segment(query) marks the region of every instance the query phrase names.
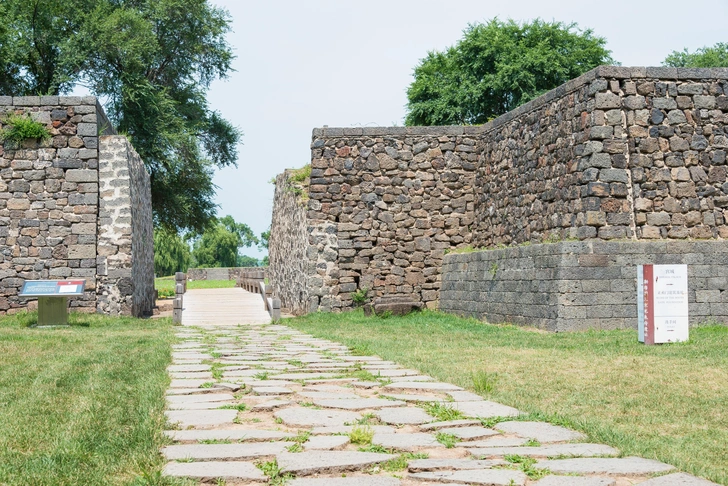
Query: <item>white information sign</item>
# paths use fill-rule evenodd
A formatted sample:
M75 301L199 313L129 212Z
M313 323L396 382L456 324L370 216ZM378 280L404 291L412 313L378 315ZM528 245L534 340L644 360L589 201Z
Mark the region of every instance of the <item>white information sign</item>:
M688 289L688 278L687 265L640 265L638 269L638 323L639 341L649 344L665 343L687 341L689 336Z

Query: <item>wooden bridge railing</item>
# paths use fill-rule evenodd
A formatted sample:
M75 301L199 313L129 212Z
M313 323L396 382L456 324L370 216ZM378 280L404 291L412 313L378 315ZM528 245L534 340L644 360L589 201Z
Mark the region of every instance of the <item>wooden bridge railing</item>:
M272 288L265 284L265 270L242 270L241 275L237 282L238 286L252 293L260 293L263 299L265 308L269 313L273 321L277 321L281 318L280 299L273 297Z

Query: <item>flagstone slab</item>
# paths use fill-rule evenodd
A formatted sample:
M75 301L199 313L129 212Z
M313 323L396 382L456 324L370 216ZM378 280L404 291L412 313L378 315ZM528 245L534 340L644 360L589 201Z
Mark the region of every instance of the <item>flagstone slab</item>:
M469 427L453 427L440 429L439 432L453 435L464 441L469 441L497 435L501 435L498 432L491 429L480 426L471 426Z
M314 384L312 385L307 385L301 390L304 392L311 392L309 391L317 392L340 393L351 393L351 389L347 387L337 385L323 384Z
M375 433L381 433L386 434L395 433L395 428L390 426L378 425L355 425L353 426L338 426L314 427L311 431L312 435L323 435L327 434L331 435L342 434L347 435L355 428L369 428Z
M641 486L719 486L718 484L707 480L683 473L676 473L654 478L638 484Z
M172 372L199 372L210 371L211 367L210 365L194 364L188 364L174 365L175 364L168 366L167 371Z
M215 426L231 424L237 415L238 410L172 410L165 413L170 423L179 423L182 428L193 426Z
M424 424L419 426L419 430L426 431L434 430L451 427L456 427L473 426L480 425L480 421L476 420L470 420L465 419L461 420L443 421Z
M331 410L318 410L300 407L293 407L280 410L274 412L274 416L281 419L286 425L302 427L331 426L340 426L354 422L362 417L360 414L354 412Z
M387 390L407 389L410 390L432 390L441 391L462 390L462 388L448 383L438 382L409 382L400 381L383 386L383 388Z
M384 368L376 369L378 368L365 367L373 376L390 377L420 376L419 372L415 370L403 369L392 369Z
M394 477L378 476L360 476L356 477L345 477L305 478L295 479L286 483L289 486L400 486L400 480Z
M220 383L216 383L211 387L214 389L222 389L231 391L235 392L240 390L242 388L239 384L223 382L218 382Z
M212 373L210 372L169 372L169 376L173 379L193 379L210 381L213 380Z
M193 395L171 396L167 396L167 402L176 404L183 403L215 402L224 401L229 401L234 400L233 395L225 393L207 393L205 394Z
M379 445L386 448L403 451L411 451L422 448L444 447L444 445L438 442L432 434L424 433L395 433L391 434L375 434L372 440L372 444Z
M340 449L347 445L350 441L348 436L340 436L318 435L309 438L303 445L304 450L308 451L315 450L329 450Z
M222 409L225 405L232 404L234 402L192 402L188 403L177 403L169 404L168 407L169 410L209 410Z
M271 456L281 453L291 444L284 442L257 442L255 443L213 444L191 444L173 445L162 448L161 452L166 459L171 460L191 459L198 460L220 460L249 459L260 457Z
M535 440L542 443L566 442L587 439L584 434L562 427L542 422L524 421L525 422L514 421L497 423L494 428L508 434L513 434L518 436Z
M298 373L284 373L276 375L275 376L276 379L287 380L307 380L321 378L331 378L335 377L339 375L338 373L331 373L327 372L319 373L309 373L302 372Z
M259 403L251 406L251 411L257 411L255 412L264 411L270 411L275 409L293 404L294 402L288 400L278 399L274 399Z
M180 359L186 360L189 359L207 360L214 359L212 355L206 353L194 352L178 351L174 351L172 355L173 360Z
M416 459L408 462L408 471L413 473L418 472L425 472L441 470L458 470L481 469L485 469L506 464L509 464L505 461L499 460L483 460L461 459Z
M207 429L203 430L173 430L165 431L165 435L178 442L189 442L207 440L220 440L251 441L249 442L262 441L279 440L294 437L295 434L279 431L256 429Z
M407 376L396 377L395 380L399 382L433 382L436 380L430 376L424 375L405 375Z
M173 379L171 381L170 388L198 388L202 385L211 381L212 380L198 379Z
M363 398L358 395L349 391L338 393L327 392L319 391L303 391L298 393L298 396L305 398L318 400L321 399L356 399Z
M675 469L673 466L654 460L637 457L627 457L623 458L578 458L547 460L537 462L533 467L540 469L548 469L553 473L568 474L572 473L579 474L635 475L634 476L668 472Z
M164 467L163 474L164 476L193 478L205 482L221 479L228 481L236 481L234 480L261 482L266 482L268 478L254 464L249 462L229 461L209 461L207 462L194 462L190 463L170 462Z
M345 478L305 478L295 479L286 483L289 486L400 486L400 479L383 476L356 476Z
M295 393L289 388L277 386L252 386L252 392L259 395L282 395Z
M418 407L402 407L400 408L389 408L381 409L375 412L375 415L382 421L389 424L395 424L402 425L406 424L413 425L417 425L428 422L432 422L436 419Z
M166 391L166 395L168 396L187 395L212 393L210 392L217 391L210 388L171 388Z
M529 441L529 439L518 437L509 437L498 435L487 439L469 442L464 445L470 448L481 448L504 447L516 447L525 446Z
M479 395L466 391L451 391L446 393L456 402L479 401L481 401L484 399Z
M475 484L485 486L522 486L526 484L527 477L523 472L514 470L502 469L482 469L478 470L464 470L432 472L414 473L409 475L409 479L418 479L424 481L430 481L444 483Z
M477 417L481 418L498 417L508 417L521 415L520 411L512 407L507 406L494 402L482 400L484 401L454 402L453 401L452 408L458 410L468 417Z
M292 453L284 452L277 455L277 462L281 473L292 473L296 475L305 475L331 473L363 469L371 465L383 462L397 457L398 455L349 451L310 451L299 453Z
M536 486L614 486L617 482L611 478L591 477L561 476L553 475L545 477L533 485Z
M619 451L607 445L599 444L573 443L575 444L553 444L534 447L522 446L524 447L501 447L479 448L469 448L468 451L475 456L492 457L496 456L515 455L534 457L570 456L577 457L604 456L618 455Z
M387 407L398 407L406 405L406 403L402 401L391 400L375 398L363 398L359 397L354 399L326 399L314 400L313 403L318 406L328 408L332 408L348 410L356 410L375 409Z
M298 385L297 383L289 381L283 380L265 380L249 379L240 380L247 386L256 387L289 387Z
M409 394L386 393L382 393L381 396L386 397L392 398L398 400L403 400L409 402L441 403L446 403L446 400L440 397L431 395Z

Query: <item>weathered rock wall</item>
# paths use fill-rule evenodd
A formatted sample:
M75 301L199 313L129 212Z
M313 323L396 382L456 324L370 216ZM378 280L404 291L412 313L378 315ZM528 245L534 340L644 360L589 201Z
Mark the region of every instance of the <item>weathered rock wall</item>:
M728 184L725 159L728 148L728 69L694 69L599 67L480 127L334 128L314 129L312 139L312 168L307 215L309 272L306 285L310 298L310 310L338 310L352 307L351 292L366 288L371 296L407 294L436 308L439 297L444 252L465 246L484 247L575 240L639 240L722 239L728 236ZM298 265L281 259L280 277L286 265Z
M477 159L476 146L479 129L458 127L334 129L328 128L314 130L312 148L312 168L307 217L318 252L307 256L315 260L315 273L310 281L311 308L326 310L347 308L352 305L351 292L366 288L372 296L399 294L410 295L432 307L436 306L440 284L440 270L445 250L470 244L472 237L470 227L474 221L474 200L473 189Z
M8 143L0 144L0 312L14 312L37 304L32 300L18 298L18 293L25 280L82 278L86 280L85 296L70 301L71 308L91 312L98 309L97 300L110 285L96 279L100 268L106 270L104 258L118 253L109 253L111 246L116 245L120 252L128 252L124 244L113 243L99 219L104 195L99 198L99 135L115 134L95 97L34 96L28 97L0 97L0 129L8 114L26 114L46 125L53 137L47 142L28 140L17 148ZM120 179L108 184L128 197L132 189ZM139 261L146 262L152 251L151 235L145 250L147 257ZM151 211L148 198L145 211Z
M506 322L533 326L552 331L570 331L590 329L637 328L637 264L688 264L688 292L690 325L708 322L728 322L728 245L720 241L592 241L529 245L469 253L446 255L444 262L440 307L444 311L497 323Z
M727 118L728 108L728 69L629 68L600 67L484 126L476 187L477 196L475 242L478 247L569 238L588 239L713 239L728 236L724 208L728 207L728 185L726 181Z
M126 138L122 136L101 136L100 141L99 182L100 186L99 231L97 265L98 285L97 308L99 312L112 315L133 315L139 317L151 314L154 304L154 268L153 229L151 203L151 189L149 176L140 158Z
M313 231L306 219L306 205L289 180L290 174L286 172L277 176L269 248L269 257L268 278L275 294L281 301L281 307L287 312L298 315L309 312L309 278L315 274L315 266L313 257L318 254L316 239L319 237L308 231ZM298 190L305 191L305 185ZM322 283L315 287L321 288ZM309 253L313 259L308 258Z

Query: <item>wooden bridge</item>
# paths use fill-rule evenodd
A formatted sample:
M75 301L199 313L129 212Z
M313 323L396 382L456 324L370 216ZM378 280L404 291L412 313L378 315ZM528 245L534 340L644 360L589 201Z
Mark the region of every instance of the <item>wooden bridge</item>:
M175 289L176 295L174 306L174 321L185 326L232 326L244 324L264 324L280 319L280 301L272 296L270 288L266 286L263 271L244 271L237 283L238 287L230 288L204 289L186 289L186 274L180 272L175 275L176 285Z

